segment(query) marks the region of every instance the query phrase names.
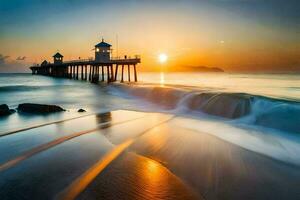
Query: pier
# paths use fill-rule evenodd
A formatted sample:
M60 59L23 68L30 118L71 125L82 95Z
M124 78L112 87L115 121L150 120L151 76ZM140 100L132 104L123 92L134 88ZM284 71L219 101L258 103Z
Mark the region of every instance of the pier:
M141 58L137 55L132 58L125 56L122 58L113 58L111 55L112 52L111 45L107 43L103 40L95 46L95 58L87 59L82 59L66 61L63 61L63 56L58 51L53 57L53 64L45 60L40 65L30 66L33 75L41 75L73 79L78 79L89 81L93 83L104 82L108 83L118 81L118 77L120 82L128 81L129 82L133 81L138 82L137 69L137 65L141 62Z

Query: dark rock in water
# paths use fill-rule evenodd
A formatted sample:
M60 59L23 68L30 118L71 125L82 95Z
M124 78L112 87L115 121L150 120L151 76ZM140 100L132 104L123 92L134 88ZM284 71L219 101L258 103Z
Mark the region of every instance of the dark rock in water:
M87 111L83 109L79 109L78 112L85 112Z
M6 104L2 104L1 106L0 104L0 115L8 115L9 113L9 108Z
M9 115L15 112L16 111L12 109L8 109L10 108L5 104L1 104L3 105L0 105L0 116L4 116Z
M251 96L245 94L223 93L219 94L211 93L204 93L197 96L192 100L191 101L189 106L194 109L199 110L208 114L233 119L241 117L246 115L249 114L251 106Z
M30 113L36 113L45 114L49 113L65 111L64 109L58 106L54 105L35 104L30 103L26 103L22 104L19 104L18 107L18 111Z
M16 110L14 109L9 109L9 111L11 114L16 112Z

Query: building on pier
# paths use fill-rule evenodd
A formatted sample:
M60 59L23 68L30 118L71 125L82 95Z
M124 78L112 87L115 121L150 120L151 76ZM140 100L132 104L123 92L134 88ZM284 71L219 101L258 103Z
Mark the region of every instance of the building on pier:
M107 43L103 41L105 40L103 38L102 41L96 45L95 46L95 61L98 62L106 62L110 61L111 57L111 53L112 51L111 46L113 46Z
M48 61L46 60L44 60L41 64L41 66L45 66L48 65Z
M69 78L77 79L88 80L94 83L101 81L113 82L119 79L122 83L126 79L125 75L125 71L127 71L127 81L131 82L131 72L133 72L134 77L133 81L137 81L137 71L136 67L141 61L140 56L135 56L132 58L125 56L121 59L112 57L112 45L105 42L103 38L102 41L95 45L95 57L91 59L81 59L77 60L63 61L63 55L58 52L53 56L53 63L45 61L40 65L32 66L29 68L32 70L32 74L37 74L56 77ZM121 68L121 73L118 77L118 72Z
M54 64L59 65L63 63L63 55L62 55L58 52L54 55L53 56L54 60Z

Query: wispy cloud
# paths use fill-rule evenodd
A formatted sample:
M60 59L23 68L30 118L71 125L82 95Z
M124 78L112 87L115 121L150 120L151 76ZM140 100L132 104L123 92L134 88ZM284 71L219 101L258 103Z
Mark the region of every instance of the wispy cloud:
M16 59L11 59L11 56L7 55L0 54L0 73L5 72L24 72L24 67L29 63L26 63L26 57L24 56L20 56Z
M28 57L24 56L20 56L15 59L19 61L23 61Z
M6 61L10 56L5 56L1 54L0 55L0 68L4 63L5 65Z

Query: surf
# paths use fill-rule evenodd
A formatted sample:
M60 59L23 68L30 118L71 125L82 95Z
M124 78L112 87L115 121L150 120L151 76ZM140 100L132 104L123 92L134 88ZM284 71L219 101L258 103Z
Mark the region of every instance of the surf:
M300 120L300 103L296 101L292 101L284 99L278 99L266 96L262 96L246 93L223 92L197 89L188 89L177 87L168 87L137 85L116 85L110 88L112 90L112 94L124 96L125 95L133 96L155 104L168 111L177 111L178 114L192 112L200 117L204 115L213 116L226 121L232 121L239 123L252 125L275 129L286 132L300 134L300 124L298 123Z

